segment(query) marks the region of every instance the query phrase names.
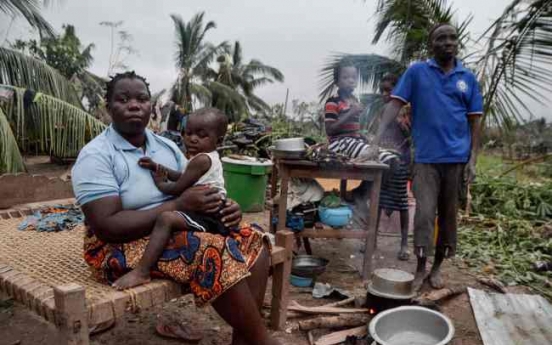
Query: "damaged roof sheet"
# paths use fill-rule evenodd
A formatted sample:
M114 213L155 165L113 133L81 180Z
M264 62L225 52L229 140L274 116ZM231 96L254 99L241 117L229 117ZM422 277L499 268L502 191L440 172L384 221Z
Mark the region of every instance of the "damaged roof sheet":
M484 345L552 345L552 305L540 295L509 294L493 294L474 289L468 288L471 304Z

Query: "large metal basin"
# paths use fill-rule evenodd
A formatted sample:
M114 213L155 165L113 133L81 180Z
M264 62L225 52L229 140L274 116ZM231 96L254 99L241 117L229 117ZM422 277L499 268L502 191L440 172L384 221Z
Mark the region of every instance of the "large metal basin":
M414 306L406 306L387 310L377 315L369 324L369 331L375 342L379 345L446 345L451 341L454 335L454 327L449 318L438 312L426 308Z

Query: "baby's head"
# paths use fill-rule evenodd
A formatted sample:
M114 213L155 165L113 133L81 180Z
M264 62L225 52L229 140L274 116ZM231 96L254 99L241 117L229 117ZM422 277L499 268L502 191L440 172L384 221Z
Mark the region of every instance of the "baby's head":
M334 81L335 85L339 88L340 93L348 94L352 94L357 86L358 80L359 75L358 70L355 64L352 60L345 58L339 62L337 66L335 66L334 71Z
M189 115L184 133L184 141L188 155L193 156L199 153L208 153L216 150L218 144L222 142L226 133L228 122L227 116L221 111L215 108L204 108L199 110L198 110Z

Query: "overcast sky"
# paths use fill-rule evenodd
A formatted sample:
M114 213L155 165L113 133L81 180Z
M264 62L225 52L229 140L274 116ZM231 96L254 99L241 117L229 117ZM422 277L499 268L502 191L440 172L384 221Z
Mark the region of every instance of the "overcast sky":
M218 28L209 32L207 39L215 44L224 40L241 42L245 59L255 58L280 69L285 74L285 82L264 87L257 93L270 103L284 102L287 87L290 91L290 99L317 100L318 88L318 73L328 55L335 52L387 54L389 49L384 45L372 46L376 0L225 0L59 0L54 7L45 11L45 16L58 31L63 23L73 24L79 36L84 44L94 43L96 47L93 53L94 61L91 70L100 75L107 75L111 39L108 28L98 25L102 21L124 21L123 28L134 36L134 46L139 54L128 59L127 64L150 81L153 91L169 87L176 77L176 71L173 60L175 49L174 26L169 14L180 14L187 22L196 12L205 11L207 20L214 20ZM510 0L457 0L452 2L457 10L457 18L462 19L471 14L475 15L470 30L474 38L482 33L503 10ZM10 40L29 34L29 30L17 20L8 33ZM0 15L0 37L3 42L9 23ZM542 116L544 110L539 108L537 112Z

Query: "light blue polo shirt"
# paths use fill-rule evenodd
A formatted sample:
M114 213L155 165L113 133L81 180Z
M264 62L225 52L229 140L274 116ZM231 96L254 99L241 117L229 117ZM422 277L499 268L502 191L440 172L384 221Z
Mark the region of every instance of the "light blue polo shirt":
M481 115L483 111L483 101L475 75L463 66L460 60L456 60L456 66L452 71L445 73L432 58L427 61L413 64L403 75L392 93L392 97L412 105L412 136L415 149L414 162L419 163L465 163L469 160L471 148L471 134L467 115Z
M111 125L103 132L84 147L79 154L71 175L73 190L77 200L80 205L108 196L120 196L124 210L136 210L152 208L171 198L158 190L153 181L150 171L142 168L138 164L138 160L144 156L149 156L156 162L174 170L183 171L188 162L178 147L171 141L157 135L146 129L147 142L145 151L132 145L116 132Z

